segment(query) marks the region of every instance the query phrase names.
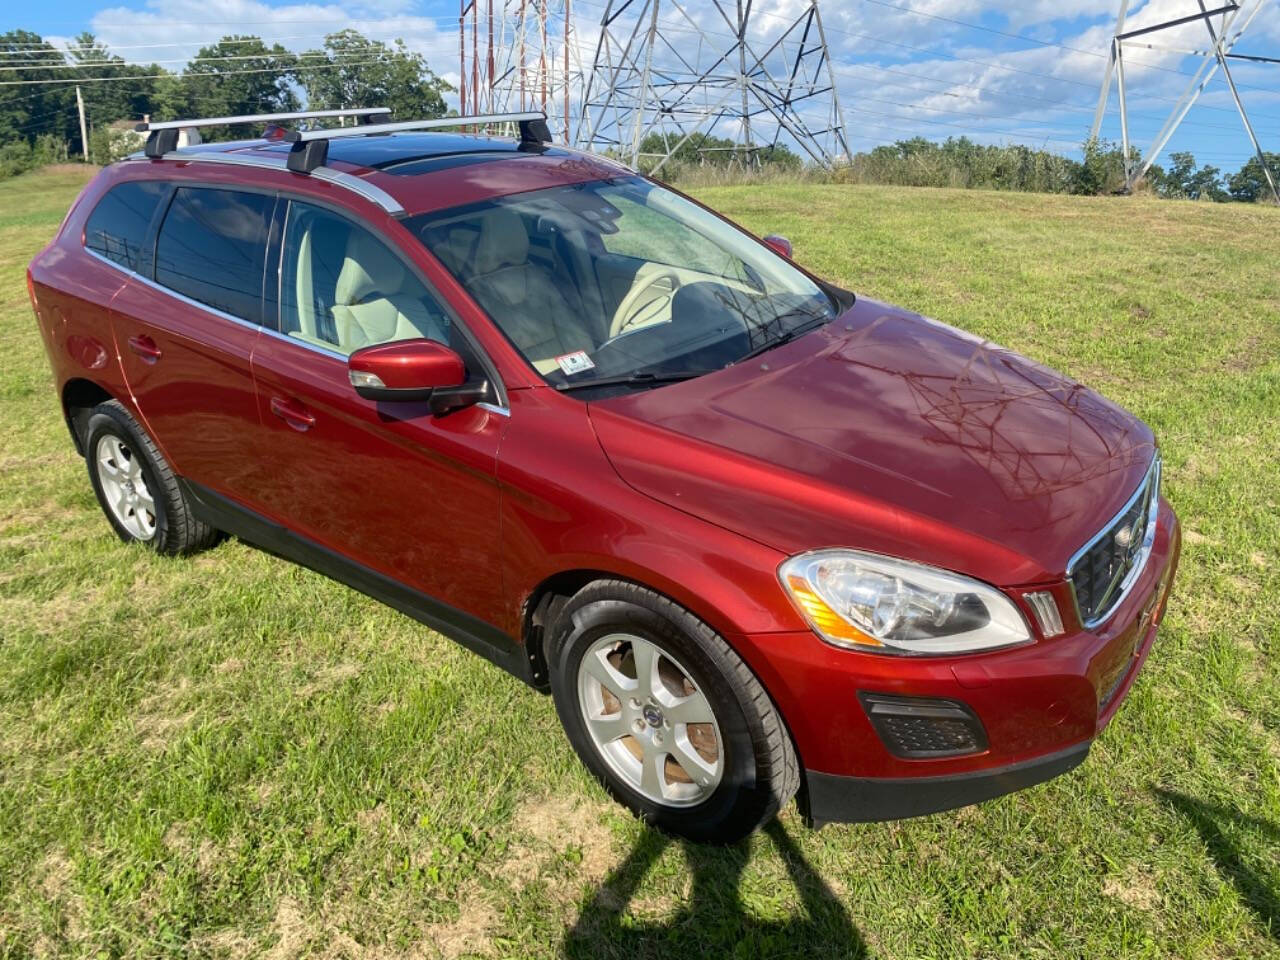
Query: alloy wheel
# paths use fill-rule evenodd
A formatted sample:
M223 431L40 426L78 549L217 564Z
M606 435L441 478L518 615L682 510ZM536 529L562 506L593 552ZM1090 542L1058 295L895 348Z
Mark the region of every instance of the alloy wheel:
M114 517L130 535L141 541L147 541L155 536L157 523L154 497L147 484L139 458L121 438L111 434L104 434L99 438L95 452L95 460L98 477L105 499Z
M650 801L669 806L692 806L712 795L724 773L723 740L710 702L686 670L672 655L652 641L635 635L614 633L597 639L584 655L578 669L579 702L589 738L604 760L623 781Z

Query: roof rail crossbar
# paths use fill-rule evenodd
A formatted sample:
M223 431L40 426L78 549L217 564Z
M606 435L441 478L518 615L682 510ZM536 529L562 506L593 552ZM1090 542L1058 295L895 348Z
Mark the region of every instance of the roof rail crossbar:
M308 173L325 164L327 157L327 145L329 140L346 137L386 134L405 131L416 131L499 123L518 123L521 144L541 144L551 142L551 137L545 115L539 112L463 116L365 125L356 127L287 132L285 139L293 144L288 160L288 168L295 172Z
M250 123L259 123L341 117L355 117L358 123L368 124L371 117L383 117L392 113L389 107L358 108L273 113L269 114L228 116L139 123L135 125L135 131L149 133L144 152L147 157L159 157L177 148L178 132L183 129Z
M167 155L166 159L184 162L254 167L280 171L287 169L287 155L262 151L232 152L217 150L202 150L196 147ZM396 199L369 181L345 172L323 167L314 171L312 176L326 181L361 196L383 208L386 212L394 217L405 216L404 208ZM146 159L142 155L134 154L128 160L141 162Z

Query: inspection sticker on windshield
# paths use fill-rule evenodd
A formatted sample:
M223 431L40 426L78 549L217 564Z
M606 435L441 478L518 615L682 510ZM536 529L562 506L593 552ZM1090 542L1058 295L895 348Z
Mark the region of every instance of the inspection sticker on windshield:
M586 352L581 350L556 357L555 360L562 372L567 375L571 375L593 369L595 365Z

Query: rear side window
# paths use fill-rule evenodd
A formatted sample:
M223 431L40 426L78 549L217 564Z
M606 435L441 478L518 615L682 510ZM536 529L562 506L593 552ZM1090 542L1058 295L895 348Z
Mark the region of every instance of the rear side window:
M155 282L202 303L253 323L262 323L262 288L270 222L276 198L271 196L229 190L184 187L177 189L157 238Z
M152 181L135 181L121 184L111 189L99 202L89 217L86 225L84 239L86 248L105 257L130 270L139 271L142 247L150 223L158 205L168 189L168 184Z

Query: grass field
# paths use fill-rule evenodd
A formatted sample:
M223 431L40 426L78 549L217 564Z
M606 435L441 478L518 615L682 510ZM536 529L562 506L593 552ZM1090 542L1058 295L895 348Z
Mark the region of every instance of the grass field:
M830 186L720 187L698 193L754 230L789 234L801 261L846 286L953 322L1071 373L1138 413L1163 442L1167 492L1186 524L1184 563L1161 638L1129 700L1083 767L1059 781L978 807L910 822L805 830L793 811L741 848L703 849L664 840L609 803L573 757L548 701L437 635L345 588L232 540L195 559L166 560L120 545L101 516L63 425L23 284L23 267L55 229L85 174L65 168L0 183L0 876L0 955L502 957L1280 957L1280 288L1278 210L1122 199Z

